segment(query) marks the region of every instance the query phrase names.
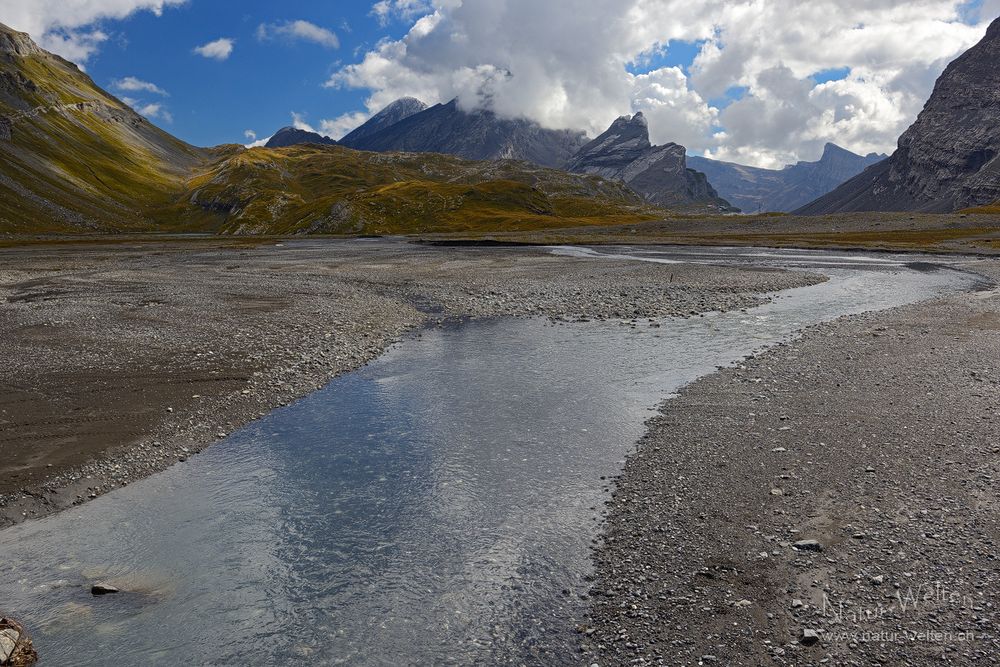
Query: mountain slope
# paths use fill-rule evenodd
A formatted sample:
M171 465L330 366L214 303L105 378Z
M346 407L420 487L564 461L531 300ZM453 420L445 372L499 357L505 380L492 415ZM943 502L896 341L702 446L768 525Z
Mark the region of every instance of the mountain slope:
M935 84L933 93L915 122L899 139L898 148L888 160L872 167L828 194L798 210L803 214L818 214L858 211L911 211L944 212L986 204L1000 199L1000 18L989 27L984 39L950 64Z
M648 206L639 196L619 183L529 165L518 161L475 162L444 155L359 152L342 147L307 145L275 149L255 148L222 158L190 182L174 214L188 224L198 223L226 233L252 234L261 233L335 233L342 234L517 230L600 224L617 224L662 217L664 212Z
M320 134L292 127L284 127L277 132L266 142L265 146L269 148L276 148L309 143L324 145L336 145L338 142Z
M383 152L425 152L450 154L472 160L513 159L553 168L561 167L586 141L583 133L564 130L548 130L526 119L504 119L489 111L481 110L466 112L458 107L457 101L435 105L376 132L344 144L359 150Z
M357 148L362 139L368 137L428 108L426 104L419 100L411 97L405 97L395 101L381 110L360 126L340 139L341 144L353 148Z
M151 211L168 204L191 171L210 157L208 152L190 146L160 130L100 88L76 66L37 47L28 36L0 24L0 231L15 232L45 230L72 231L142 228L152 224Z
M677 209L726 211L731 209L730 204L720 198L704 174L688 168L684 147L674 143L653 147L649 141L648 124L643 114L639 112L633 116L621 116L601 135L581 148L566 165L566 169L572 172L598 175L605 178L624 182L654 205Z
M98 87L75 66L38 48L27 36L0 26L0 234L154 231L190 231L251 234L322 233L404 233L422 231L532 229L593 224L618 224L651 219L663 215L627 187L595 177L574 175L515 161L472 162L445 155L373 153L314 143L289 147L247 149L236 144L197 150L152 125Z
M863 170L887 157L873 153L866 156L857 155L828 142L821 158L814 162L799 162L779 170L764 169L693 156L687 158L688 166L704 173L722 197L745 212L754 213L761 211L792 211L831 191Z

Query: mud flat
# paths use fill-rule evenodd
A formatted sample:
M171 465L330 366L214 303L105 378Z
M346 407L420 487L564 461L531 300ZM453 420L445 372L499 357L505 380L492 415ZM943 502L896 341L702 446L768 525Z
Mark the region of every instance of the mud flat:
M596 548L590 620L579 628L586 664L752 665L771 664L992 664L1000 653L998 630L998 501L996 492L1000 463L1000 292L993 290L954 296L874 314L852 316L812 328L800 339L697 381L664 405L618 480L601 541ZM980 261L974 268L995 281L1000 275L999 263Z
M40 245L0 249L0 474L0 526L81 503L187 458L240 426L325 384L329 379L362 366L408 332L452 318L507 316L545 316L570 319L643 318L745 308L761 302L761 294L821 280L803 273L674 264L604 262L548 255L544 249L430 248L394 241L247 243L190 240L167 243Z

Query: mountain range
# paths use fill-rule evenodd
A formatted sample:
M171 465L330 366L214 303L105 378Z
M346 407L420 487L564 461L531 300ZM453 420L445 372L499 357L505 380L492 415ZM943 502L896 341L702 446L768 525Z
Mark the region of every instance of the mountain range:
M164 132L99 87L75 65L39 48L28 36L0 24L0 232L16 234L151 231L185 231L268 234L310 233L398 233L428 231L517 229L631 222L659 217L664 214L622 184L508 160L475 162L444 155L369 153L317 142L280 148L247 148L236 144L196 149Z
M394 123L386 125L380 118L376 127L367 127L367 123L342 139L342 145L359 150L382 152L423 152L448 154L474 160L514 159L552 168L561 168L587 140L582 132L546 129L531 120L503 118L488 110L462 110L456 99L444 104L438 104L409 115Z
M909 211L948 212L1000 201L1000 18L992 23L983 39L950 64L936 82L932 95L916 120L899 139L897 149L890 158L869 168L859 175L799 210L803 214L820 214L858 211Z
M802 161L779 170L759 168L694 156L688 157L688 166L705 174L720 196L746 213L792 211L827 193L872 165L886 159L886 155L873 153L863 157L827 142L820 160L811 162Z

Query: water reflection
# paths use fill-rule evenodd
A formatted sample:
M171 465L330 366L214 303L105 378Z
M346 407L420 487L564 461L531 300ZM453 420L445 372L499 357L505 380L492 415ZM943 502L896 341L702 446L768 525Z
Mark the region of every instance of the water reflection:
M483 322L431 331L290 407L277 411L182 465L66 513L0 533L0 594L6 606L32 625L45 664L154 664L454 664L506 662L574 663L572 627L580 618L589 554L605 493L601 477L614 475L659 400L695 378L789 335L801 326L860 310L890 307L970 285L970 277L955 271L914 271L892 258L869 258L848 268L825 268L831 282L785 293L772 303L750 311L663 322L660 328L594 322L556 325L541 320ZM122 595L92 599L86 583L100 579L121 583ZM778 264L791 261L785 252L779 259L741 255L732 261ZM832 254L807 260L822 266L845 260ZM720 261L720 251L710 251L704 261ZM643 250L622 250L639 258Z

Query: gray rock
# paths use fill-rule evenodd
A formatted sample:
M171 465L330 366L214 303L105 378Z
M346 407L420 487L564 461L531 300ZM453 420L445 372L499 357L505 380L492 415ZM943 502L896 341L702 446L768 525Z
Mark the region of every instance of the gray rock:
M819 552L823 550L823 545L818 541L814 539L803 540L797 541L792 545L794 549L801 551L810 551Z
M811 646L817 644L821 638L818 631L810 629L803 629L799 639L799 643L805 646Z
M92 585L91 590L92 595L99 596L118 593L120 589L105 583L97 583Z
M566 169L572 172L598 175L608 179L622 181L650 202L665 207L695 207L726 211L735 210L713 189L705 175L688 168L685 148L675 143L658 146L650 145L648 123L641 112L633 116L621 116L601 135L581 148L566 164Z
M822 214L840 212L887 210L943 212L1000 201L1000 42L1000 18L990 26L984 39L950 64L937 81L933 93L915 122L899 139L898 148L889 159L876 165L824 196L798 210L802 214Z

